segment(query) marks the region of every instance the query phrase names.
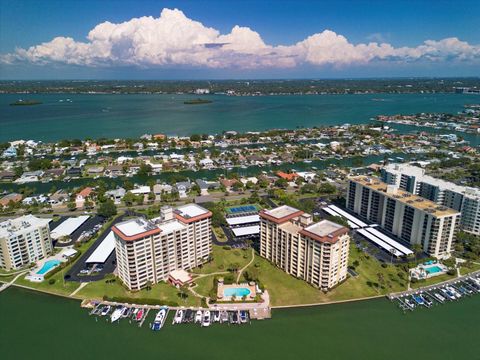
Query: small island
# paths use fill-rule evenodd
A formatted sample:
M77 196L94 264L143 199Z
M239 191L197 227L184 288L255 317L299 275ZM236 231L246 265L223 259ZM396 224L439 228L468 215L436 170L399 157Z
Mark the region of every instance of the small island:
M212 102L213 101L204 99L196 98L198 99L184 101L184 104L191 105L205 104L212 103Z
M24 100L20 99L12 103L9 104L12 106L25 106L38 105L43 103L37 100Z

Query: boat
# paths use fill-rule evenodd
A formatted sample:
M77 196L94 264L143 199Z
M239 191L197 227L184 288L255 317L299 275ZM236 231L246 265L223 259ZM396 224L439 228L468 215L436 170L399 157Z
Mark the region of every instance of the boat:
M202 312L201 310L197 310L196 314L195 315L194 322L197 323L201 323L202 321Z
M441 294L437 293L433 293L433 295L435 298L436 299L441 303L445 302L446 299Z
M122 318L123 316L123 318L128 316L130 311L131 310L127 307L123 307L121 315Z
M138 311L135 316L135 320L139 322L140 321L142 320L144 313L144 309L138 309Z
M414 295L416 294L412 295L413 300L420 306L424 306L425 304L422 297L419 295Z
M102 311L100 315L103 316L107 315L109 312L111 308L110 305L105 306L102 310Z
M152 326L152 330L157 331L161 329L166 316L166 310L165 308L161 308L156 314L154 322Z
M246 323L248 320L247 311L243 310L241 311L240 312L240 322L242 323Z
M173 322L173 324L181 324L183 320L184 311L180 309L179 308L176 312Z
M308 164L313 162L311 161L313 160L309 160L307 159L303 161L303 162Z
M203 314L203 318L201 326L203 327L207 327L210 326L211 322L211 316L210 311L206 310Z
M456 300L456 298L453 293L452 293L446 289L441 289L441 292L445 295L447 299L452 300L450 301Z
M221 323L225 323L228 322L229 319L228 312L224 310L222 312L221 310L220 317L220 321Z
M238 312L236 311L235 311L232 316L232 318L231 323L236 324L240 323L239 322L238 316Z
M410 309L414 309L415 307L415 306L414 302L410 301L412 300L408 298L405 298L405 303Z
M431 307L433 304L432 300L427 296L427 295L423 294L419 296L423 299L424 302L426 307Z
M123 308L116 308L111 315L111 321L112 323L120 319L122 315L123 311Z
M220 322L221 317L221 313L219 311L215 311L214 313L213 320L215 322Z

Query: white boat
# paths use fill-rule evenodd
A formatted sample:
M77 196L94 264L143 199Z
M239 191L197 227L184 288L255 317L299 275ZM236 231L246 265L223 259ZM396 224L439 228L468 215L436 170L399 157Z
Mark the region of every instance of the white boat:
M164 320L166 316L166 310L167 309L163 308L159 310L156 315L155 318L154 322L152 326L152 330L158 331L159 330L162 328Z
M108 305L104 307L101 313L101 316L104 316L108 314L111 308L109 305Z
M213 317L213 321L216 322L220 322L220 317L221 319L220 312L221 311L217 311L217 313L216 311Z
M202 321L202 312L201 310L197 310L194 320L195 323L201 323Z
M220 322L223 323L224 323L228 322L229 318L228 317L228 312L224 310L222 310L220 314Z
M112 323L118 320L119 320L122 315L123 308L118 308L114 310L114 311L111 315L111 321Z
M210 311L206 310L203 314L203 318L201 326L203 327L207 327L210 326L211 322L211 316Z
M177 310L175 315L173 323L175 324L179 324L182 323L184 311L180 309L178 310Z
M442 303L445 302L446 298L445 300L445 297L444 297L438 293L433 293L434 297L439 301Z
M124 307L122 308L122 312L121 316L123 317L127 317L129 313L130 309L128 307Z

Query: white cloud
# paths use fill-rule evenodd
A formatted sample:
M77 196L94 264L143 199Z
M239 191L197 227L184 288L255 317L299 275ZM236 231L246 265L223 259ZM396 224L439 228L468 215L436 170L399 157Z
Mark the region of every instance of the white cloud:
M16 49L14 53L2 55L0 59L3 63L14 63L24 61L37 64L45 64L54 62L86 66L104 66L133 65L141 67L178 66L225 68L233 67L246 69L268 67L294 67L302 64L343 66L365 64L375 61L440 61L453 60L478 62L480 58L480 45L471 45L454 37L438 41L428 40L416 47L405 47L395 48L388 43L376 42L352 44L345 37L330 30L314 34L295 44L275 46L266 44L259 34L248 27L234 26L229 34L222 34L217 30L206 26L185 16L181 10L163 9L159 18L149 17L134 18L121 24L103 22L90 31L85 42L76 41L69 37L57 37L50 41L25 49ZM377 36L370 39L381 39Z

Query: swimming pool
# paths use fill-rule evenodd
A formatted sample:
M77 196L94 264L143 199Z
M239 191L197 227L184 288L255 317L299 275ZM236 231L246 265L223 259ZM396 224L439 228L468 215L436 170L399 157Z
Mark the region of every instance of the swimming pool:
M61 262L58 260L47 260L42 267L36 274L40 275L44 275L45 274L55 267L59 265Z
M425 271L429 274L433 274L445 271L440 267L438 266L430 266L432 267L425 268Z
M227 288L223 290L223 293L225 297L229 297L234 296L238 298L241 297L250 295L251 292L250 289L246 288Z

